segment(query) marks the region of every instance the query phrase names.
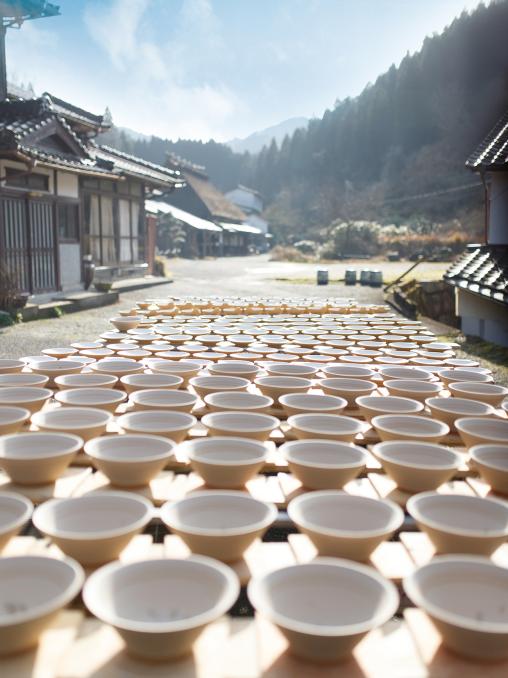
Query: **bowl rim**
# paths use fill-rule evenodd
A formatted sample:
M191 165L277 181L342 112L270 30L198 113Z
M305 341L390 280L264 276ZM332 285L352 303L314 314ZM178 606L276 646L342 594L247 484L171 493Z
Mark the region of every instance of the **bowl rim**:
M175 380L169 382L173 386L181 385L184 381L183 378L177 375L157 373L153 374L143 372L139 373L140 372L123 375L120 379L121 384L136 385L136 378L143 377L143 378L156 376L159 377L163 377L170 380ZM147 389L138 389L141 390L149 390Z
M165 459L169 459L174 456L174 450L176 443L169 438L150 434L125 434L121 436L117 434L110 434L108 435L95 437L86 442L84 446L84 452L93 459L109 463L126 465L125 464L155 461ZM140 439L140 443L147 443L147 438L150 440L157 440L170 448L163 452L155 453L145 456L124 458L120 457L114 458L105 455L103 449L101 452L101 442L106 444L110 441L114 440L120 443L128 439Z
M280 420L274 416L259 412L251 412L239 410L224 410L205 414L201 419L201 423L208 429L225 430L234 430L240 433L254 433L267 431L271 431L280 426ZM247 417L247 421L253 421L251 417L263 417L265 425L254 426L254 424L244 426L240 429L231 429L221 423L212 423L212 418L224 418L231 415Z
M504 467L496 464L489 460L485 460L481 455L483 451L487 452L486 448L505 448L508 459L508 442L504 444L496 443L484 443L475 445L469 448L469 452L470 458L474 460L475 463L497 471L508 473L508 466Z
M10 425L26 421L32 416L29 410L25 408L19 406L5 405L0 405L0 411L8 410L14 418L8 418L7 421L0 421L0 426L6 425Z
M251 603L256 610L276 624L291 631L311 636L340 637L357 635L365 633L389 620L395 613L399 604L399 595L394 584L384 577L371 566L353 561L340 558L319 557L308 563L298 563L281 568L251 579L247 587L247 595ZM262 601L261 590L269 578L276 576L283 576L284 572L297 568L304 569L319 570L322 566L335 567L353 571L364 575L379 584L387 598L384 606L368 619L362 622L339 625L320 625L294 619L277 612L271 605L265 605Z
M260 371L260 367L253 362L249 361L236 360L226 360L222 359L216 363L212 363L208 368L209 373L212 373L208 376L235 376L236 373L241 374L240 373L256 374ZM231 375L227 372L229 367L233 367ZM240 368L236 372L233 366ZM225 370L224 374L218 370Z
M93 615L114 627L133 632L142 633L162 633L181 632L207 624L226 613L235 603L240 592L240 585L237 574L229 567L216 559L205 556L192 554L187 559L174 559L162 558L126 563L115 561L101 567L90 575L83 588L83 599L86 606ZM226 584L226 589L222 594L219 600L208 610L183 619L163 622L151 622L130 620L119 615L104 613L102 608L92 601L94 585L103 578L110 576L119 570L144 568L162 564L170 569L176 565L189 564L189 562L203 565L214 570L222 575Z
M508 535L508 520L505 528L475 530L462 528L436 521L428 517L423 515L418 507L418 502L431 497L444 498L444 501L469 501L478 503L491 502L503 508L506 512L508 518L508 505L505 501L492 497L484 497L462 494L441 494L435 491L426 491L415 494L408 498L406 505L407 512L419 523L442 533L448 533L455 536L479 539L489 539Z
M263 441L259 441L252 438L243 438L239 436L212 436L186 441L180 444L178 450L186 454L189 460L208 465L221 467L226 466L234 467L241 466L248 466L265 461L268 453L268 449ZM204 458L199 458L199 450L193 448L205 447L214 443L223 444L223 445L232 444L248 447L257 447L259 453L254 456L254 448L252 458L236 460L220 458L220 451L214 459Z
M493 415L495 414L495 408L491 405L487 403L473 399L457 397L452 397L434 396L426 399L425 403L432 411L432 407L440 412L444 412L448 414L458 414L457 418L481 417ZM446 405L446 403L455 403L459 405L465 405L467 408L467 405L473 403L476 405L480 405L486 408L486 412L482 415L475 414L471 415L462 415L455 410L439 406L442 404ZM434 402L436 401L441 401L438 403Z
M245 395L252 397L260 398L264 399L264 404L253 405L245 407L239 407L230 411L238 412L251 410L255 412L260 409L272 407L275 401L269 396L263 394L253 393L247 391L235 392L230 390L228 391L216 391L205 395L203 399L207 405L216 406L212 401L216 395L227 395L229 396L234 395L235 398L239 396L241 397Z
M0 387L4 388L11 387L24 387L45 388L47 383L49 382L49 376L40 374L23 372L9 372L5 373L0 373ZM22 376L21 382L18 386L16 383L16 377ZM22 383L25 378L28 378L28 383ZM14 379L14 383L9 383L9 379ZM30 379L35 379L35 383L30 383ZM7 387L5 384L7 381Z
M56 558L41 554L33 555L28 553L27 555L11 556L5 556L0 559L0 568L2 563L8 564L15 561L19 562L38 561L43 558L50 562L65 566L72 570L73 576L72 580L65 590L43 603L22 611L15 612L6 618L0 615L0 628L7 628L19 624L26 623L45 616L62 608L74 599L81 590L85 579L85 574L81 565L72 558L66 556L62 558ZM34 568L35 572L39 568Z
M319 386L339 391L351 393L360 392L365 392L370 393L374 391L378 388L378 384L376 384L370 380L351 377L329 377L327 378L319 379L318 382ZM338 380L351 382L352 381L356 382L356 384L349 385L338 385L330 384L331 381L337 382Z
M250 380L238 376L230 375L208 374L191 377L189 380L189 385L195 388L208 390L208 388L215 388L212 384L211 380L228 380L228 383L232 384L230 387L226 386L222 386L223 390L228 390L232 391L245 389L251 384ZM229 380L234 380L233 382Z
M0 459L4 459L16 461L24 461L39 460L51 457L55 457L68 455L76 453L82 448L84 443L82 438L74 434L68 433L61 431L34 431L32 432L21 432L4 435L0 439ZM26 439L27 436L54 436L67 438L69 441L74 443L70 446L63 450L54 451L47 451L43 456L38 452L34 452L33 456L26 456L20 457L7 454L3 447L3 443L14 438L18 439L22 437Z
M468 380L473 382L484 383L493 383L493 378L488 374L474 370L463 368L458 367L456 368L450 368L440 369L438 373L440 377L453 382L454 373L458 372L467 373L473 375L477 375L484 378L475 379L475 378ZM457 379L458 382L468 381L467 379Z
M254 384L258 386L278 389L288 387L303 388L308 389L312 387L313 381L314 380L303 377L288 375L273 375L270 374L254 378Z
M385 381L384 380L384 385L390 392L390 389L404 391L419 393L427 392L428 393L438 393L444 389L441 384L437 382L418 380L414 381L406 379L390 379ZM427 386L432 387L426 390ZM420 389L421 385L425 388Z
M258 499L241 490L218 490L213 489L193 492L178 500L165 502L160 509L161 520L172 529L197 536L212 537L228 537L245 535L268 528L276 519L278 515L278 509L275 504ZM225 497L230 497L262 505L266 510L266 515L257 521L244 526L217 528L204 528L186 525L178 519L173 519L168 516L168 512L185 502L189 502L200 498L217 499Z
M417 381L426 381L432 378L433 374L431 371L421 367L413 367L410 365L387 365L385 366L381 366L378 371L380 375L384 377L386 374L387 380L398 380L399 378L390 376L389 372L401 370L408 374L407 380L412 378ZM426 374L422 377L414 376L414 372ZM400 378L404 380L404 377Z
M176 405L180 405L182 406L196 403L198 399L196 395L188 391L179 389L150 388L146 389L138 389L129 394L129 400L137 404L147 404L143 402L143 398L159 393L163 393L165 395L170 394L173 396L176 394L182 398L182 402L177 402ZM165 409L167 405L154 405L152 409Z
M331 394L309 393L286 393L279 397L279 404L286 410L292 408L299 410L296 414L313 414L320 413L324 414L329 413L336 413L340 412L346 408L348 404L347 399ZM327 406L323 406L319 408L313 409L306 406L301 407L288 401L295 397L308 397L314 398L333 399L336 403Z
M31 500L18 492L4 491L0 491L0 502L4 499L16 501L23 505L24 509L22 513L8 522L0 525L0 534L5 534L22 526L29 520L34 510L34 506Z
M77 360L63 359L47 360L47 356L44 356L44 360L37 361L37 363L30 363L30 369L37 374L45 371L58 374L63 370L83 369L83 363ZM62 363L67 363L66 365L62 365Z
M472 416L470 417L462 417L455 420L454 424L459 433L464 433L474 435L479 435L467 429L467 423L478 422L482 424L482 425L492 423L496 425L500 424L505 426L508 433L508 420L496 417L489 420L487 417L476 417ZM498 442L502 444L508 442L507 438L498 437L494 434L489 434L488 440Z
M447 386L448 390L455 390L460 393L474 393L474 388L481 387L481 389L487 387L486 390L477 391L476 394L482 395L506 397L508 394L508 388L502 385L491 382L471 381L459 381L457 382L452 382Z
M414 400L414 399L402 396L381 396L365 395L363 396L358 396L355 401L359 408L363 408L371 412L381 411L378 408L370 407L369 404L365 404L365 399L383 399L385 402L388 398L392 403L394 398L398 401L402 400L406 402L411 403L413 407L417 405L417 409L412 412L413 415L424 410L424 404L420 401ZM395 412L390 412L390 414L398 414ZM388 414L388 412L383 412L383 414Z
M32 515L32 523L42 533L52 538L87 542L115 538L141 529L149 523L154 514L154 507L150 501L138 493L116 490L102 490L85 494L81 496L64 498L54 498L40 504L35 509ZM143 515L128 525L123 525L114 529L102 530L96 528L94 531L80 531L55 529L44 526L44 513L49 513L52 507L71 502L75 503L81 500L100 499L104 496L130 500L142 505L145 510Z
M508 634L508 622L489 622L474 620L446 609L429 601L418 583L418 577L422 571L437 568L447 564L455 565L462 564L474 566L475 565L502 572L508 577L508 570L498 565L489 558L484 556L464 554L435 555L431 561L421 566L405 577L402 582L403 590L413 603L433 617L452 626L466 629L470 631L494 634Z
M6 396L6 391L19 390L30 390L32 396L30 399L30 392L27 397L25 397L21 400L15 402L26 403L38 402L49 399L53 395L53 391L47 388L40 386L31 386L25 385L21 386L2 386L0 383L0 406L4 407L5 406L2 401L2 396ZM18 405L12 405L15 407ZM27 409L26 407L21 409Z
M350 494L342 490L318 490L304 493L295 497L288 503L287 510L288 515L294 523L319 534L333 538L366 539L375 538L395 531L404 523L404 512L399 505L391 500L384 498L379 499ZM374 501L378 507L380 502L391 510L391 516L387 526L374 529L360 529L356 530L325 527L317 524L301 516L295 518L295 512L304 502L328 497L342 499L346 498L366 503L374 508Z
M330 435L334 435L338 433L342 434L353 433L360 433L366 431L368 427L367 423L346 415L321 413L312 413L305 413L292 415L287 418L287 422L290 428L307 432L320 434L324 433L317 426L304 424L303 427L299 422L304 417L319 417L334 418L335 422L339 416L341 421L340 423L349 424L354 428L347 429L342 431L324 431ZM296 418L301 418L296 422Z
M411 442L411 445L422 447L432 447L437 449L441 452L452 455L455 461L438 465L427 463L402 461L389 455L384 449L391 446L399 447L403 449L407 448L408 444L408 440L393 440L389 441L382 441L371 446L371 452L375 457L379 459L403 468L436 471L457 469L462 462L462 458L460 454L454 451L452 448L435 443L420 441Z
M80 395L90 394L91 390L97 396L99 403L95 409L101 409L100 404L111 404L123 402L127 397L126 393L117 389L111 388L92 387L83 387L69 388L57 391L54 395L55 400L63 404L73 405L67 401L69 394Z
M365 466L368 460L368 455L365 449L352 443L341 441L322 439L305 439L288 441L282 444L279 448L287 462L296 464L304 467L322 469L346 469L361 468ZM338 462L333 463L312 461L312 459L308 460L294 459L292 456L292 448L306 445L308 444L315 448L325 446L347 446L347 449L359 453L363 460Z
M103 383L114 385L119 381L117 376L104 373L100 372L84 372L86 373L70 374L56 376L54 380L55 384L60 385L67 385L66 380L70 377L74 378L77 376L81 377L82 376L84 377L83 381L86 382L91 376L96 377L100 377L107 380Z
M25 362L21 359L17 358L0 358L0 367L9 369L11 368L15 368L19 367L23 368L25 366Z
M448 434L450 430L449 426L443 422L429 417L407 414L382 414L372 418L371 422L373 427L392 434L401 434L400 430L396 430L389 425L386 425L386 418L396 417L400 417L423 420L426 423L439 427L442 431L433 433L425 433L421 431L413 432L404 432L403 435L411 436L411 438L424 436L429 437L444 436Z
M127 431L135 431L142 433L144 428L133 429L131 424L123 425L134 417L135 420L155 414L160 415L169 415L178 417L182 417L179 424L170 425L166 420L155 429L149 429L155 431L177 431L188 430L196 425L197 419L195 416L188 413L175 410L164 410L164 408L155 408L148 410L130 412L119 416L117 420L119 427ZM182 423L187 420L186 424Z
M58 412L66 413L67 415L76 414L78 410L82 411L87 414L101 413L101 420L93 423L81 424L72 424L72 430L87 430L99 426L105 426L113 420L113 414L106 410L94 407L84 407L72 406L74 407L56 408L49 410L42 410L32 415L31 420L34 425L45 430L55 432L62 431L63 424L57 425L41 421L46 415Z

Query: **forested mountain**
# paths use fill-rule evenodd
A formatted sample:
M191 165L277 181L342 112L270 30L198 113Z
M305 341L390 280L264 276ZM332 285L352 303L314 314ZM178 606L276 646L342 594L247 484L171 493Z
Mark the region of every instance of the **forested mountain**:
M480 205L483 195L479 188L442 191L477 182L478 178L464 169L464 160L508 107L508 0L502 0L478 8L474 13L461 15L440 35L428 37L418 53L406 56L398 67L393 66L357 97L340 101L320 119L311 120L306 129L298 129L279 146L274 142L256 155L233 153L230 148L212 141L206 143L182 140L171 142L158 139L132 141L120 134L109 142L154 161L163 162L167 149L207 167L213 181L224 190L241 182L261 191L268 206L268 214L280 235L314 233L337 219L376 219L381 222L399 223L407 218L450 219Z
M273 138L279 145L286 135L292 135L296 129L305 128L309 121L306 117L293 117L282 122L251 134L244 138L235 138L225 143L233 150L238 153L242 153L246 151L250 153L258 153L265 146L269 145Z

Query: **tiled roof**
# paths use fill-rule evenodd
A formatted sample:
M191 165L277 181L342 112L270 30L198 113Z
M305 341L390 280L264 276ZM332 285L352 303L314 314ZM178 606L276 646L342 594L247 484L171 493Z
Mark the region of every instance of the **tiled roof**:
M93 147L94 156L98 159L109 162L114 163L115 169L121 173L140 178L152 182L164 185L170 184L175 185L184 185L185 181L179 171L152 163L148 161L126 153L105 145Z
M466 161L466 166L473 169L485 168L491 170L508 170L508 111L498 122L488 135Z
M445 272L444 278L448 283L503 304L508 304L508 246L498 245L469 245L465 253Z
M246 217L244 213L224 196L208 179L200 177L191 172L182 171L186 182L196 193L207 208L210 213L212 218L218 221L224 221L243 222Z
M75 122L98 129L103 130L110 128L112 124L110 117L106 115L97 115L78 107L47 92L42 95L51 102L51 106L53 110L63 117L67 119L71 122Z
M174 153L168 151L167 156L167 161L170 166L176 169L187 170L199 175L205 178L209 178L208 177L205 166L199 165L181 157Z

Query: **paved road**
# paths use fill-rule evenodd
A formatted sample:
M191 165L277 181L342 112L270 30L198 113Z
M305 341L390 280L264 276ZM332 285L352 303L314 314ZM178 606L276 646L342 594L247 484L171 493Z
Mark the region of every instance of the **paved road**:
M267 255L260 256L228 258L195 261L185 260L170 260L167 265L175 282L170 284L123 294L119 304L73 314L53 319L28 322L0 331L0 357L14 357L38 354L42 348L67 345L72 341L93 339L108 328L108 318L117 313L118 309L129 307L134 301L152 297L195 295L229 295L353 297L363 302L377 303L382 301L382 290L357 286L353 288L335 283L325 287L297 281L315 279L316 265L270 262ZM407 262L392 264L383 261L382 267L386 279L393 278L407 268ZM331 280L343 277L345 264L329 265ZM429 263L429 276L435 275L441 264L435 264L436 272ZM358 264L358 268L365 266L364 262Z

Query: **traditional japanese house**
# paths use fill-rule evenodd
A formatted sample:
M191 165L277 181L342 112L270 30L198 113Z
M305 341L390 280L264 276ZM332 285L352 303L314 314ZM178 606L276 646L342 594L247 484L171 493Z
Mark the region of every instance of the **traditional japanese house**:
M47 93L41 97L24 100L12 99L0 102L0 263L16 281L19 288L32 294L75 290L83 287L85 258L92 258L100 275L122 276L144 274L152 252L147 248L144 200L154 188L167 193L184 184L177 170L163 167L98 144L94 138L112 124L109 115L95 115Z
M476 336L508 347L508 111L467 160L465 165L472 170L479 173L485 188L485 237L483 243L470 245L464 253L445 274L445 280L455 286L456 302L456 313L461 319L461 326L464 334Z

